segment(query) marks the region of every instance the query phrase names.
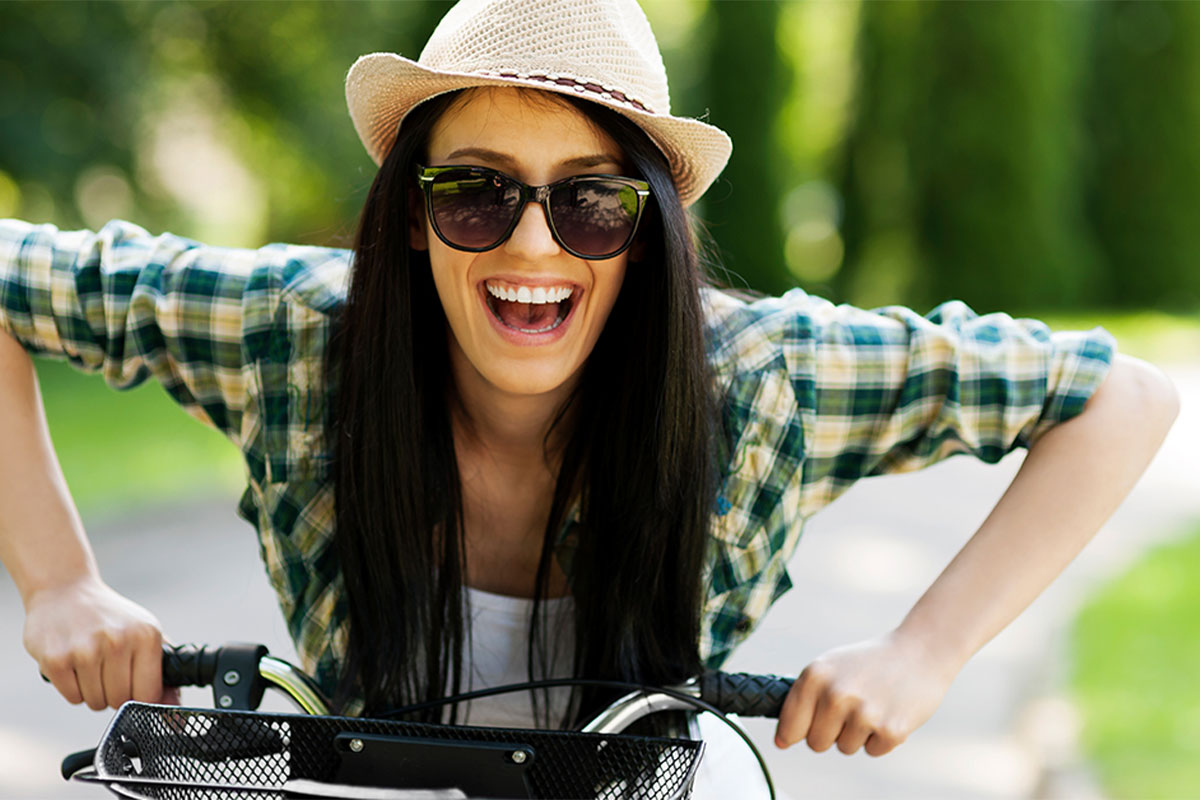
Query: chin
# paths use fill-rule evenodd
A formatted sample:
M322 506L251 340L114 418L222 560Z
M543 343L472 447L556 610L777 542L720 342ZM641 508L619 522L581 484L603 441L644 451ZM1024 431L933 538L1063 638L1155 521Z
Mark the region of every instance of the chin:
M514 371L506 371L501 374L484 374L485 379L499 390L506 393L516 395L539 395L551 392L559 388L570 379L570 373L562 370L556 369L543 371L527 368Z

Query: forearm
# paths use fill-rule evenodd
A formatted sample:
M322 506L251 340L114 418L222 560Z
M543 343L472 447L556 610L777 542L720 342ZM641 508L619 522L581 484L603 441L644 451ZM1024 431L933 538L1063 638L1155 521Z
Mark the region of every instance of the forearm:
M1032 602L1072 560L1121 503L1151 461L1178 412L1178 398L1169 381L1152 366L1119 356L1108 376L1079 416L1048 431L1033 445L1016 477L985 522L907 615L898 633L919 642L953 673Z
M37 591L97 574L95 562L51 444L31 358L11 335L0 329L0 443L0 528L0 556L25 602Z

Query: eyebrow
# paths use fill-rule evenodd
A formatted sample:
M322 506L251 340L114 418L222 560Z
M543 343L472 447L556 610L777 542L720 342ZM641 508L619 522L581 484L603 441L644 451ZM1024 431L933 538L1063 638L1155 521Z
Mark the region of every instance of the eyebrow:
M455 150L446 157L450 159L471 156L512 167L519 166L516 160L510 155L486 148L476 147L466 147ZM588 168L606 164L621 166L621 161L608 154L599 153L579 156L563 160L558 166L563 167L571 167Z

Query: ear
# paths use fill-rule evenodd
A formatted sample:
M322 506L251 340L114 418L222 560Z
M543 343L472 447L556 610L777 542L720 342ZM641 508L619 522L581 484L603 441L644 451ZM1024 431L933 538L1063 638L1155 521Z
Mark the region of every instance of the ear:
M425 210L422 193L413 189L409 194L409 244L412 249L423 251L428 250L428 241L425 218Z

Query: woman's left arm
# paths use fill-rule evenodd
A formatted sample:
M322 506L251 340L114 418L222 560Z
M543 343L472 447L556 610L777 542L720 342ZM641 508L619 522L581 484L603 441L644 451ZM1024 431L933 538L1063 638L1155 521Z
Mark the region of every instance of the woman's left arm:
M1003 629L1055 579L1122 502L1155 455L1180 408L1175 386L1155 366L1118 354L1109 373L1079 415L1048 430L1032 444L1021 469L990 515L894 631L881 638L824 653L803 671L786 699L776 734L776 745L784 748L805 739L812 750L824 751L835 743L847 755L861 748L873 756L889 752L932 715L960 669L976 651Z

